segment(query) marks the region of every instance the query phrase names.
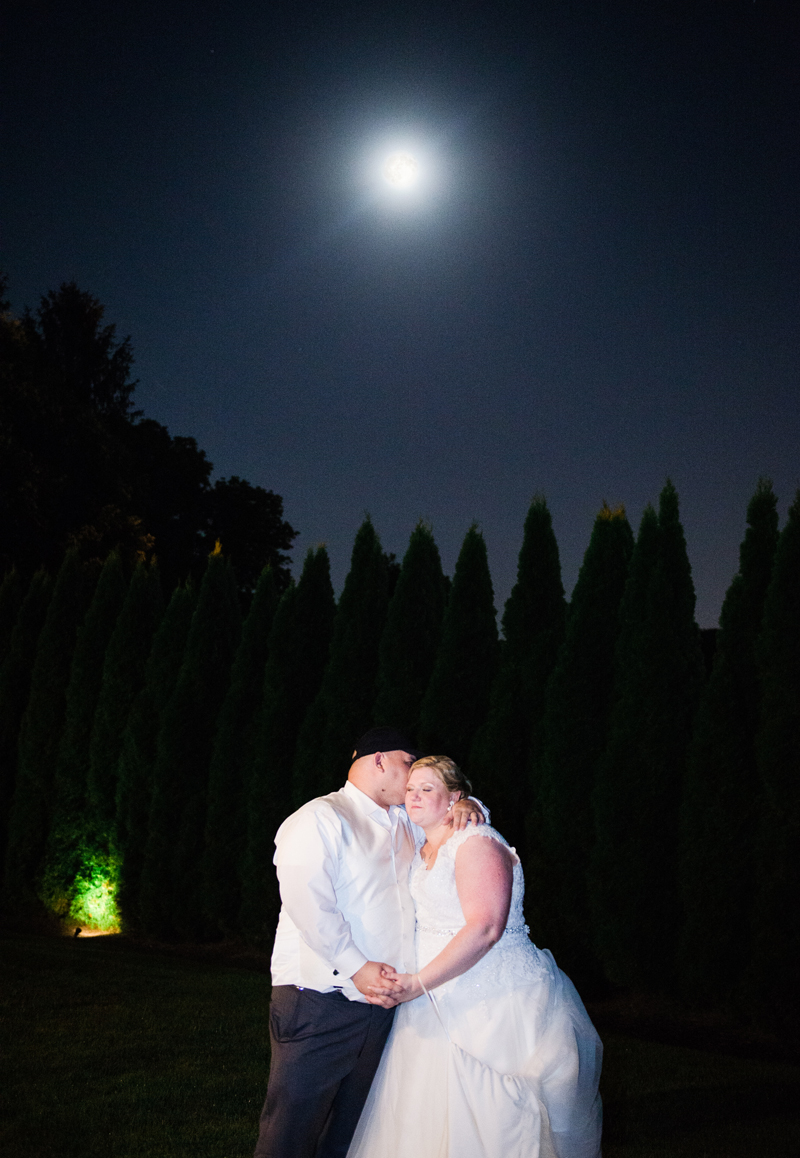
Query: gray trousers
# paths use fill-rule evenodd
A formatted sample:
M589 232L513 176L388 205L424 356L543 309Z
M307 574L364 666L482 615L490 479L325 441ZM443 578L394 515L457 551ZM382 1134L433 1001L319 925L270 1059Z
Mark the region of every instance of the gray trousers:
M381 1056L395 1011L360 1002L350 1002L338 992L324 994L294 986L273 987L269 1018L272 1055L266 1100L262 1111L255 1158L345 1158Z

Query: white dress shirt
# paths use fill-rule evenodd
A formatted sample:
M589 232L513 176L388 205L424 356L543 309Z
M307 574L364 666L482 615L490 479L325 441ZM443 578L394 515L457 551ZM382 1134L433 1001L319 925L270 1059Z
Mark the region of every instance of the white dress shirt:
M409 870L416 850L424 843L424 834L410 821L403 807L393 806L387 811L348 781L339 791L310 801L285 820L276 834L276 865L282 902L271 965L273 985L292 984L326 993L339 988L350 1001L366 1001L349 979L369 960L384 962L403 972L414 972L415 909L408 887Z

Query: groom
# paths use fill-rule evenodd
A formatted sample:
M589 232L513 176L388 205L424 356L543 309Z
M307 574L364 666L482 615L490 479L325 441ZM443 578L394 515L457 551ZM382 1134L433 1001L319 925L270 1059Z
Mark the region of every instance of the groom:
M270 1011L271 1069L254 1158L345 1158L391 1026L395 1002L369 994L369 986L383 984L380 970L386 966L413 973L415 913L408 887L409 870L419 839L402 806L411 765L419 755L405 736L393 728L373 728L357 741L347 782L341 790L310 801L284 821L276 835L276 864L282 903L272 959L273 990ZM484 819L472 801L462 801L453 822L458 827Z

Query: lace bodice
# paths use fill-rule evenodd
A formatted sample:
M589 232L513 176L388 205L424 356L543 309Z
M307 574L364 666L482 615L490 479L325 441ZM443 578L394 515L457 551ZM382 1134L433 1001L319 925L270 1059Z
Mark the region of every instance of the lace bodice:
M441 846L433 866L429 871L419 855L415 858L411 872L410 889L416 907L416 926L418 931L454 935L465 923L455 883L455 863L457 850L470 838L494 839L508 848L507 843L499 833L488 825L470 826L454 834ZM511 849L514 861L512 897L506 930L526 931L522 908L524 892L524 881L522 867L514 849Z
M503 837L489 825L469 826L454 835L442 845L432 868L428 870L418 853L413 863L409 885L416 909L417 969L421 968L436 956L446 944L466 924L455 882L455 864L457 851L467 839L493 839L510 848ZM523 978L538 978L544 965L534 945L530 942L523 915L524 881L523 871L515 850L511 849L514 861L511 905L505 931L500 940L473 968L436 991L440 995L454 987L477 986L485 987L489 977L501 985Z

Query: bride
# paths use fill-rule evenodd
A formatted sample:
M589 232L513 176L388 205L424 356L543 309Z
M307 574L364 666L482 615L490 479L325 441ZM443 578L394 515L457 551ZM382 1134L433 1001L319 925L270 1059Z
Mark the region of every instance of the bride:
M456 833L445 821L456 800L470 793L470 784L450 758L435 756L416 761L411 770L406 797L407 812L428 838L411 868L410 888L416 907L416 975L385 972L386 988L375 989L376 998L390 996L401 1003L347 1158L599 1158L602 1113L598 1085L603 1047L573 985L556 966L551 954L532 945L522 916L523 874L517 854L490 825L470 826Z

